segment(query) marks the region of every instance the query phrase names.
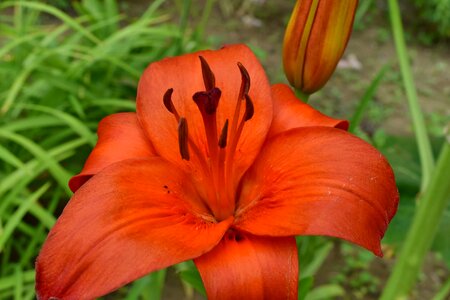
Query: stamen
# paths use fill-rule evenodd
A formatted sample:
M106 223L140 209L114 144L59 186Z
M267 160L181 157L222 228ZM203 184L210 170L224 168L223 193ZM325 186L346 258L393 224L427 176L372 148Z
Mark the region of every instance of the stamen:
M234 209L234 200L228 197L228 192L226 188L225 166L227 147L228 126L229 122L227 118L223 127L218 142L219 150L218 157L219 155L218 164L218 183L217 185L220 190L218 194L218 198L225 213L229 213L231 214Z
M246 121L250 120L253 117L254 113L254 106L252 101L249 95L247 93L245 96L246 105L244 114L234 134L234 136L231 142L230 148L229 151L229 155L227 159L227 176L229 176L231 171L231 167L232 161L238 142L243 130Z
M233 143L234 141L235 140L239 138L236 134L237 127L238 125L241 108L241 100L245 100L245 95L249 95L248 94L250 87L251 80L247 70L246 69L242 64L243 63L238 62L237 65L240 71L241 75L241 84L238 98L235 109L234 115L232 120L231 131Z
M165 93L163 97L163 101L164 105L168 111L174 115L178 122L179 118L180 120L179 115L174 105L172 100L173 88L169 88Z
M188 143L188 127L186 119L187 118L181 117L179 121L178 127L178 131L179 149L182 159L189 161L190 159Z
M239 62L237 64L241 73L241 84L239 96L239 99L243 99L244 97L244 95L248 94L250 87L250 77L245 67Z
M208 91L214 88L215 86L215 77L209 65L203 56L199 56L199 57L201 64L203 79L206 91Z
M241 75L241 84L239 94L237 101L231 127L231 135L227 151L225 165L225 184L228 195L227 196L228 199L235 199L234 190L235 192L235 183L232 179L233 175L233 161L239 139L242 133L245 122L251 119L254 114L254 106L252 100L248 94L250 89L250 82L251 84L250 76L245 67L238 61L238 65ZM241 102L245 100L245 110L242 116L241 114Z
M246 104L246 108L243 121L247 121L249 120L253 117L254 113L254 106L252 101L249 95L247 93L245 96Z
M200 56L201 66L202 64L202 70L206 91L201 91L194 94L193 99L201 113L204 125L208 147L209 156L211 161L211 172L217 188L217 181L219 161L218 154L218 139L216 113L221 95L221 90L215 87L215 78L208 64L204 58Z
M169 88L165 93L163 97L163 102L167 110L171 113L173 113L173 110L174 106L171 97L173 92L173 88Z
M228 126L228 119L227 119L222 129L218 144L220 148L225 148L227 144Z

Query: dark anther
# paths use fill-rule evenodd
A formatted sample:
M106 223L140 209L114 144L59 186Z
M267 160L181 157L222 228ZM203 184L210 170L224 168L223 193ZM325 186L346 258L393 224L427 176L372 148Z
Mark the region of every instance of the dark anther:
M172 98L173 88L169 88L165 93L163 97L163 102L166 108L170 113L174 113L174 106L172 100Z
M250 87L250 77L245 67L239 62L237 64L239 68L241 75L241 85L240 90L239 99L243 99L245 94L246 95L247 95L249 91Z
M208 91L214 88L215 86L215 77L209 65L205 59L204 57L200 56L199 57L201 64L203 79L206 91Z
M189 160L190 158L188 144L188 127L186 119L182 116L179 121L178 127L178 131L179 149L182 159Z
M220 148L225 148L227 144L228 126L228 119L227 119L222 129L221 134L219 138L218 144Z
M198 92L193 95L193 99L201 111L206 113L210 115L216 112L221 94L221 93L220 89L216 88L212 88L211 90Z
M246 103L246 107L245 111L244 120L246 121L250 120L253 116L254 112L254 106L252 101L249 95L247 93L245 96Z

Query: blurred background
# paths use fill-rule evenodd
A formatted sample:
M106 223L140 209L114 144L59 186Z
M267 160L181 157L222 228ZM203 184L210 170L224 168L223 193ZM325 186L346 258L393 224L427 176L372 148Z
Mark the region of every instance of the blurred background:
M261 60L272 83L287 82L283 73L281 55L284 30L295 1L234 0L228 1L158 0L154 1L84 0L2 1L0 8L0 299L34 299L34 261L47 234L72 194L67 186L68 179L79 171L96 141L96 128L100 119L115 112L134 111L137 82L148 63L170 56L207 48L217 48L224 44L247 43ZM367 105L354 132L380 149L388 158L394 168L401 196L400 207L383 241L384 259L377 258L367 251L341 241L316 237L300 237L298 241L300 257L300 298L305 299L378 299L411 223L416 207L416 197L420 187L420 164L391 32L386 2L379 0L361 0L355 19L354 30L345 54L332 78L323 89L312 96L309 103L323 112L338 118L351 119L360 102L365 101ZM434 150L437 152L444 140L444 128L450 121L450 0L414 0L400 2L413 74ZM201 280L191 261L147 276L104 298L112 299L204 299ZM411 299L448 299L450 256L450 208L447 208Z

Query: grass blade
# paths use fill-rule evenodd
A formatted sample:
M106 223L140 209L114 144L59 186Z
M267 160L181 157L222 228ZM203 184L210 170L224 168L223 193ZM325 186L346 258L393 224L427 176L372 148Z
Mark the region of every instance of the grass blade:
M15 285L15 279L16 281L15 275L11 276L0 278L0 291L5 291L5 290L13 288ZM34 270L30 270L22 273L22 278L24 283L29 283L34 281L35 276L35 272Z
M72 194L70 190L67 185L67 183L71 176L71 174L64 169L53 157L48 154L48 152L35 143L29 139L21 135L11 132L5 130L0 128L0 137L3 137L13 141L21 145L47 166L50 172L58 183L65 189L69 196Z
M83 122L72 116L68 114L58 110L49 107L38 105L28 104L23 106L27 109L44 112L52 115L66 123L70 127L80 136L85 138L91 145L91 146L95 146L97 139L95 134L91 132L91 131Z
M362 120L364 112L367 112L367 107L370 102L373 98L377 90L379 85L384 77L385 74L389 67L385 64L380 70L374 78L360 100L356 109L351 119L349 129L350 132L354 133L356 128L358 128Z
M1 145L0 146L0 159L1 159L7 163L18 168L22 168L24 165L22 161L16 156L6 148Z
M19 224L24 216L28 211L33 203L39 199L45 192L50 187L50 183L46 183L21 204L11 217L9 219L5 226L3 231L0 237L0 252L2 252L4 246L7 241L15 229Z
M27 7L48 13L59 19L64 23L71 27L89 40L95 44L102 42L98 38L88 31L71 17L60 10L52 6L38 2L24 1L17 2L13 1L9 1L4 3L0 4L0 10L14 5L19 5L23 7Z

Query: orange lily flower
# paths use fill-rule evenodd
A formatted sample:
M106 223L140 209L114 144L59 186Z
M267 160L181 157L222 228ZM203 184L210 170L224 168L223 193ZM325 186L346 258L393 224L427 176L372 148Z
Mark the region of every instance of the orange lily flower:
M295 235L322 235L338 237L353 242L381 256L380 241L397 208L398 195L392 170L385 158L370 145L346 132L348 122L329 118L298 100L285 84L270 86L263 70L253 53L244 44L213 51L204 51L163 60L150 65L140 80L137 99L137 112L113 114L101 121L98 131L99 140L80 174L72 178L69 184L74 194L47 238L36 263L36 288L39 299L91 299L108 293L148 273L192 258L201 273L209 299L297 299L298 269Z

